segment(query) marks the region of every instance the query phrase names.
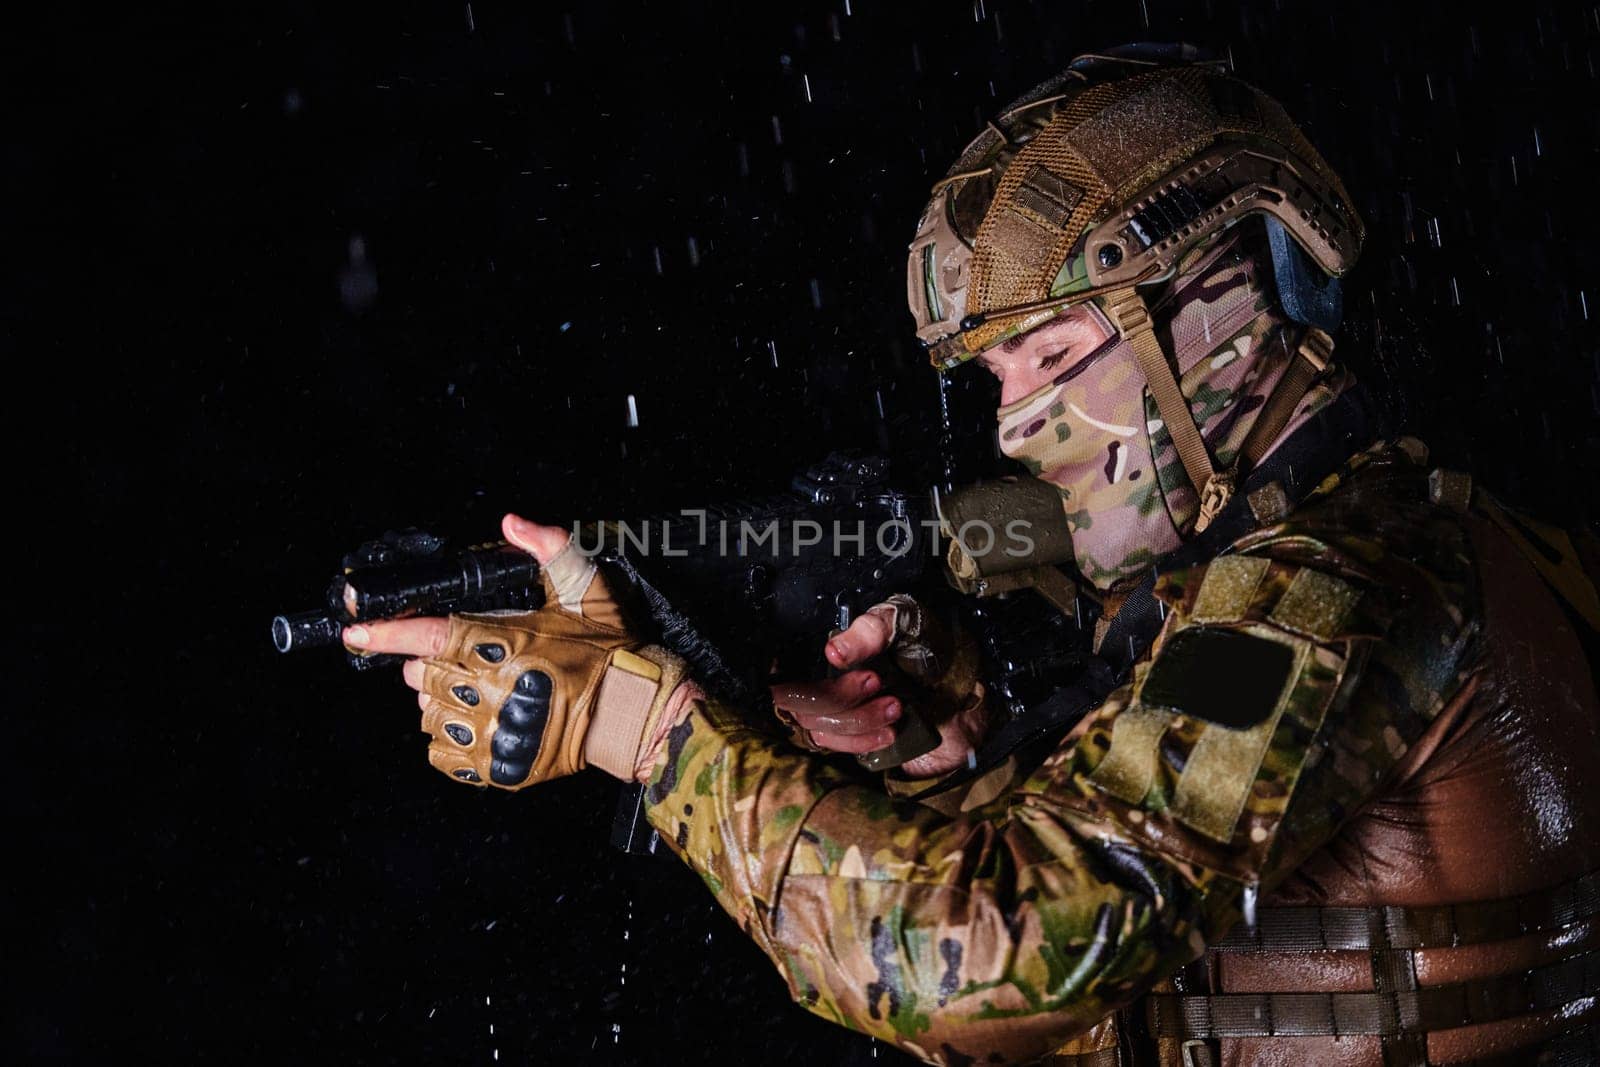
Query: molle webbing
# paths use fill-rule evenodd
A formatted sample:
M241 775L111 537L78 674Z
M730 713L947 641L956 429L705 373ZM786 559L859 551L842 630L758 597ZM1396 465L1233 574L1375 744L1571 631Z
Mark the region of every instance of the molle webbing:
M1153 1037L1187 1039L1416 1034L1486 1023L1559 1008L1600 991L1600 953L1590 952L1528 971L1481 980L1385 993L1259 993L1192 996L1152 995L1147 998L1146 1022Z
M1259 909L1254 927L1239 925L1212 946L1210 952L1279 954L1361 950L1372 954L1374 991L1357 993L1267 993L1151 996L1146 1000L1146 1021L1152 1036L1204 1041L1220 1038L1373 1035L1384 1038L1385 1063L1426 1063L1426 1032L1469 1026L1562 1007L1600 991L1600 953L1591 952L1518 973L1450 985L1417 987L1413 951L1490 943L1568 927L1600 914L1600 869L1559 885L1510 898L1425 907L1271 907Z
M1385 948L1416 949L1450 947L1502 940L1570 925L1600 913L1600 869L1561 885L1512 898L1427 907L1266 907L1259 909L1253 930L1239 924L1210 948L1222 952L1297 952ZM1374 929L1387 933L1387 945L1375 944Z

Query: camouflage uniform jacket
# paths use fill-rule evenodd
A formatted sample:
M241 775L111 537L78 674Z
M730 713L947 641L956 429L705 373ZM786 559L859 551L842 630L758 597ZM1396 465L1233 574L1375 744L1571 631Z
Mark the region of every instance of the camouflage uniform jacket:
M1464 516L1428 501L1425 472L1395 446L1378 446L1354 458L1283 522L1251 532L1209 563L1161 576L1157 591L1170 612L1161 635L1132 678L1022 782L985 805L952 815L897 798L824 759L797 752L729 708L702 702L673 731L646 796L649 820L775 964L806 1008L936 1063L1026 1061L1046 1055L1147 993L1222 937L1260 893L1271 893L1381 791L1441 709L1467 685L1483 658L1473 551Z

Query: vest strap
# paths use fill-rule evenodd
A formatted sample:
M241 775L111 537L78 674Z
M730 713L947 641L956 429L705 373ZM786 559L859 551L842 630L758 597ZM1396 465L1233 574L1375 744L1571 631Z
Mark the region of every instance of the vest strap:
M1146 998L1146 1022L1153 1037L1183 1039L1365 1035L1393 1036L1459 1028L1560 1008L1600 991L1600 953L1589 952L1524 972L1448 985L1387 992L1218 994L1201 996L1151 995Z
M1122 1062L1117 1046L1087 1052L1073 1053L1052 1053L1039 1062L1047 1067L1120 1067Z
M1515 897L1427 907L1259 907L1254 928L1238 924L1210 948L1214 951L1279 953L1339 950L1422 949L1460 946L1496 941L1563 927L1600 914L1600 868L1568 882Z

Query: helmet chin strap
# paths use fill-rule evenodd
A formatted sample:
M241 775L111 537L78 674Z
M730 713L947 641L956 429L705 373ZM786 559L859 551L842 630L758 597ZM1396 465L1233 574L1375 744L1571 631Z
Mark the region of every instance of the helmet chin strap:
M1333 350L1331 335L1314 325L1307 328L1288 367L1254 421L1231 467L1221 471L1215 467L1190 407L1181 390L1176 374L1154 331L1153 321L1143 297L1134 286L1107 293L1105 304L1108 318L1131 347L1161 417L1174 443L1187 478L1196 489L1200 502L1193 532L1202 533L1230 501L1240 480L1266 453L1292 417L1295 408L1327 366Z

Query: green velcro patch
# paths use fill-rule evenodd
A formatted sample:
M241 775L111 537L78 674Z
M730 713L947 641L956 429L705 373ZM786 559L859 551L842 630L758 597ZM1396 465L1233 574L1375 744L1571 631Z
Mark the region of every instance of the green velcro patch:
M1174 633L1150 667L1138 696L1141 704L1238 730L1246 729L1266 720L1275 711L1296 664L1293 648L1288 645L1231 629L1192 626Z

